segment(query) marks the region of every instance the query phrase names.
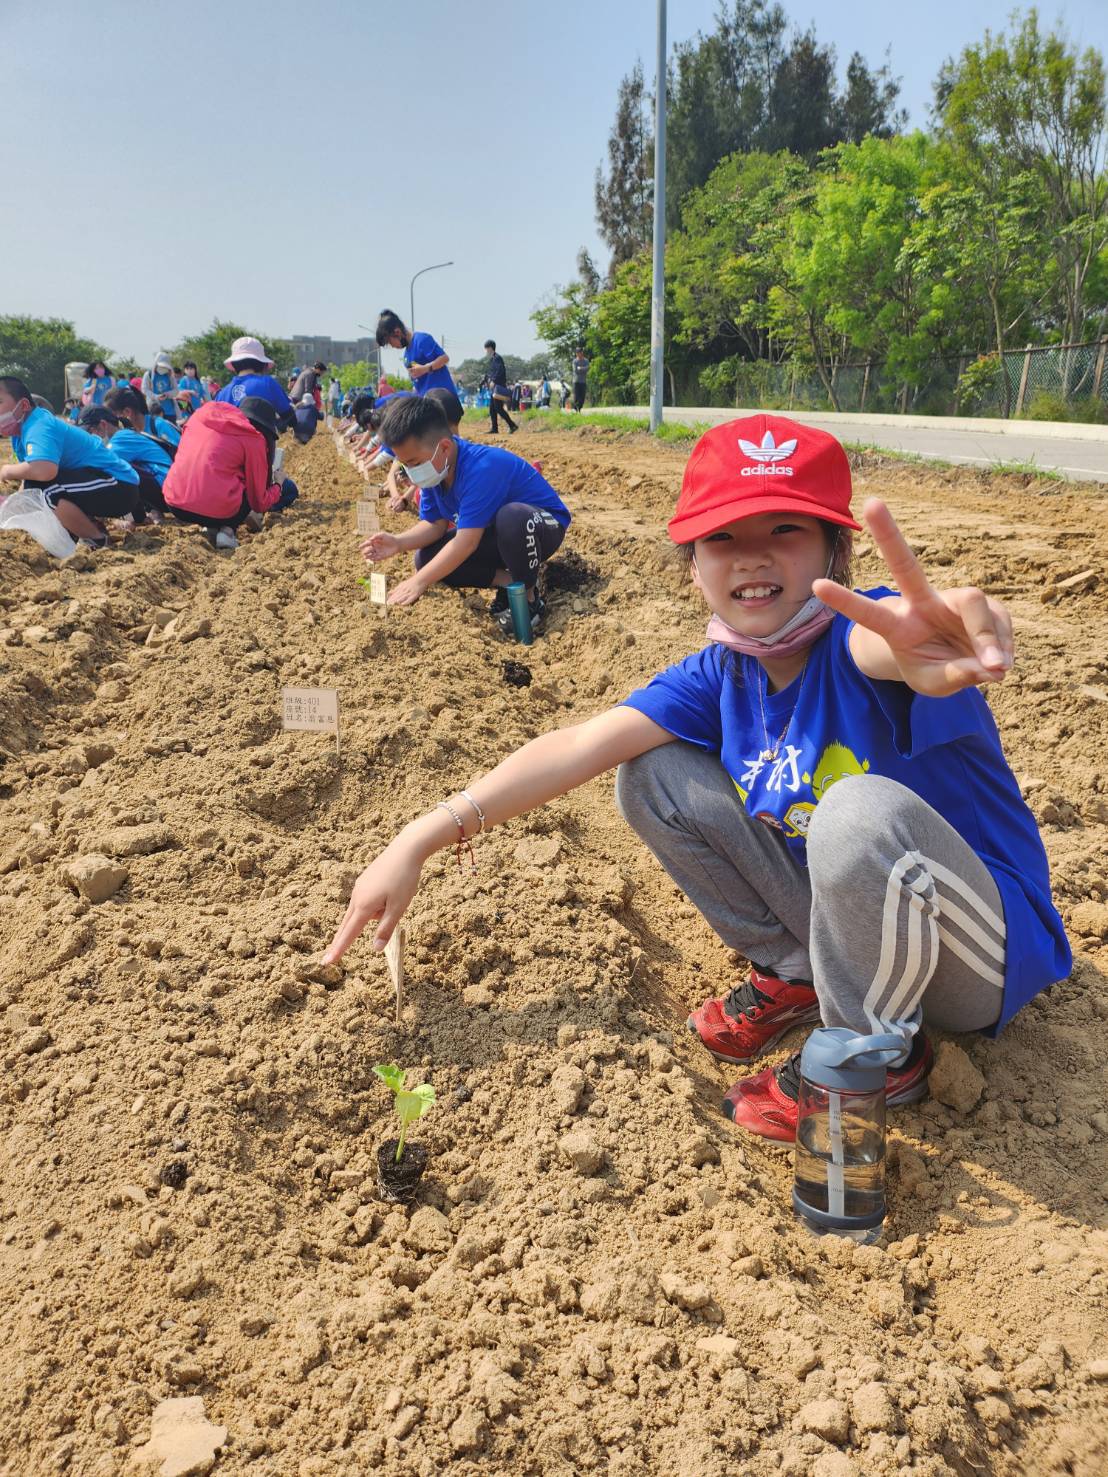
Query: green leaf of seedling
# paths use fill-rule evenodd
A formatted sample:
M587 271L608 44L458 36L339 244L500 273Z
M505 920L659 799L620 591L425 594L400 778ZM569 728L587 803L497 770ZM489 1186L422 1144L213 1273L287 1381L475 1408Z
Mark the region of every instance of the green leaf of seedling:
M397 1065L392 1064L378 1064L373 1067L374 1073L396 1094L402 1093L405 1071Z
M371 583L370 578L368 577L358 577L356 581L359 585L369 588Z
M414 1090L397 1092L394 1106L402 1124L406 1126L422 1117L433 1105L435 1096L433 1087L426 1084Z

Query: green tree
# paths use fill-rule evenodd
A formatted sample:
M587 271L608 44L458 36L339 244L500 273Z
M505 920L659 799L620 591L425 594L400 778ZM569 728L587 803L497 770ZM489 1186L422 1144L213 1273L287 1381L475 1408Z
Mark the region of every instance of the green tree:
M667 274L680 323L679 340L711 359L732 355L738 350L744 360L780 357L769 330L770 291L781 275L781 251L787 217L809 187L810 171L804 163L783 151L775 155L756 153L731 155L717 166L704 186L688 194L683 209L683 229L672 237L667 250Z
M857 145L841 144L827 154L810 203L791 212L780 281L772 288L770 320L779 331L792 337L796 352L815 366L834 408L839 409L835 380L838 365L852 352L883 359L905 387L902 408L906 405L907 387L917 382L925 360L954 346L948 335L956 327L945 317L927 279L903 249L910 228L920 213L920 195L928 183L934 148L922 133L885 140L870 136Z
M772 154L784 148L811 160L824 148L841 141L859 142L867 133L888 137L904 120L895 108L900 86L886 65L871 70L858 52L848 62L845 92L837 92L835 48L820 43L811 28L786 41L787 17L781 5L763 0L731 0L731 5L720 4L714 32L676 45L667 74L667 225L678 227L682 203L689 191L705 183L715 166L731 153L760 151Z
M110 361L111 352L92 340L78 336L71 321L56 318L42 319L20 315L0 316L0 373L17 375L25 381L33 392L43 395L60 409L65 397L64 366L69 362Z
M1052 250L1055 260L1056 316L1063 337L1070 343L1080 338L1085 327L1089 276L1108 241L1108 191L1105 74L1103 57L1092 47L1079 54L1060 29L1042 35L1035 9L1028 12L1011 38L986 32L983 42L967 47L956 61L946 63L935 85L936 110L942 132L984 177L999 167L1011 179L1026 173L1037 177L1048 199Z
M574 281L563 287L555 287L544 301L529 315L539 338L550 346L549 363L566 378L576 349L580 344L589 344L592 326L596 316L597 299L591 295L583 281Z
M646 91L641 63L636 62L634 68L620 83L615 121L609 138L607 172L598 167L595 180L595 208L600 233L611 253L609 275L623 262L630 259L650 243L653 217L653 178L654 160L653 135L648 114L650 100Z
M990 336L998 370L1014 330L1023 325L1026 333L1043 299L1053 291L1048 205L1037 177L1028 171L1012 176L995 167L995 156L988 152L960 162L970 167L959 172L959 160L945 151L939 182L922 194L919 217L906 239L902 255L935 282L934 294L948 294L946 310L961 326L961 349L979 349ZM1011 409L1011 388L1006 375L1000 374L1001 413L1007 418ZM988 306L988 319L981 330L974 331L982 303Z
M204 333L184 337L168 351L174 363L179 365L188 360L194 361L201 375L208 377L222 378L228 373L225 362L235 339L246 336L257 337L265 347L269 357L275 361L275 373L285 373L292 367L293 361L291 347L286 341L216 318Z

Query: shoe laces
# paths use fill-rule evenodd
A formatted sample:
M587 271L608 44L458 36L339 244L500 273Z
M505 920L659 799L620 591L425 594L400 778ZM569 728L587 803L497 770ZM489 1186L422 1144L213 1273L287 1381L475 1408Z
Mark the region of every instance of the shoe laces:
M801 1056L800 1052L796 1052L784 1063L775 1070L775 1079L783 1094L793 1101L798 1101L801 1080L800 1065Z
M751 1013L772 1002L772 997L754 984L752 975L734 988L724 997L723 1008L724 1014L735 1020L739 1020Z

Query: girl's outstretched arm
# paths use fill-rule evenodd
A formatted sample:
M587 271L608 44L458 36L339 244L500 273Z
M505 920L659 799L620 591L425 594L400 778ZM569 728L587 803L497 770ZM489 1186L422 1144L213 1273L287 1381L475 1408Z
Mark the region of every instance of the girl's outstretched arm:
M644 715L631 708L617 707L575 726L556 730L532 740L465 788L484 815L486 828L538 807L639 754L672 741L672 735ZM415 894L423 864L435 852L459 839L457 824L445 808L435 807L407 825L358 877L342 922L324 956L324 964L339 960L371 920L379 923L373 938L373 950L382 951ZM476 809L458 792L446 799L462 823L466 838L476 834L481 824Z

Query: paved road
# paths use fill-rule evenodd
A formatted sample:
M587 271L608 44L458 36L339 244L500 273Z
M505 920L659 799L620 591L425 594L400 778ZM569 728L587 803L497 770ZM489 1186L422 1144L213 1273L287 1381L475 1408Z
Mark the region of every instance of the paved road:
M1037 429L1035 423L1019 423L1019 430L995 430L996 422L956 422L953 427L944 426L939 418L900 419L891 417L851 415L821 415L797 412L792 418L826 430L848 442L861 442L959 464L986 466L1002 463L1028 463L1041 469L1058 472L1069 479L1108 483L1108 427L1065 426L1050 422ZM664 420L681 423L707 422L713 425L754 411L705 408L665 408ZM646 408L625 407L615 412L647 417Z

